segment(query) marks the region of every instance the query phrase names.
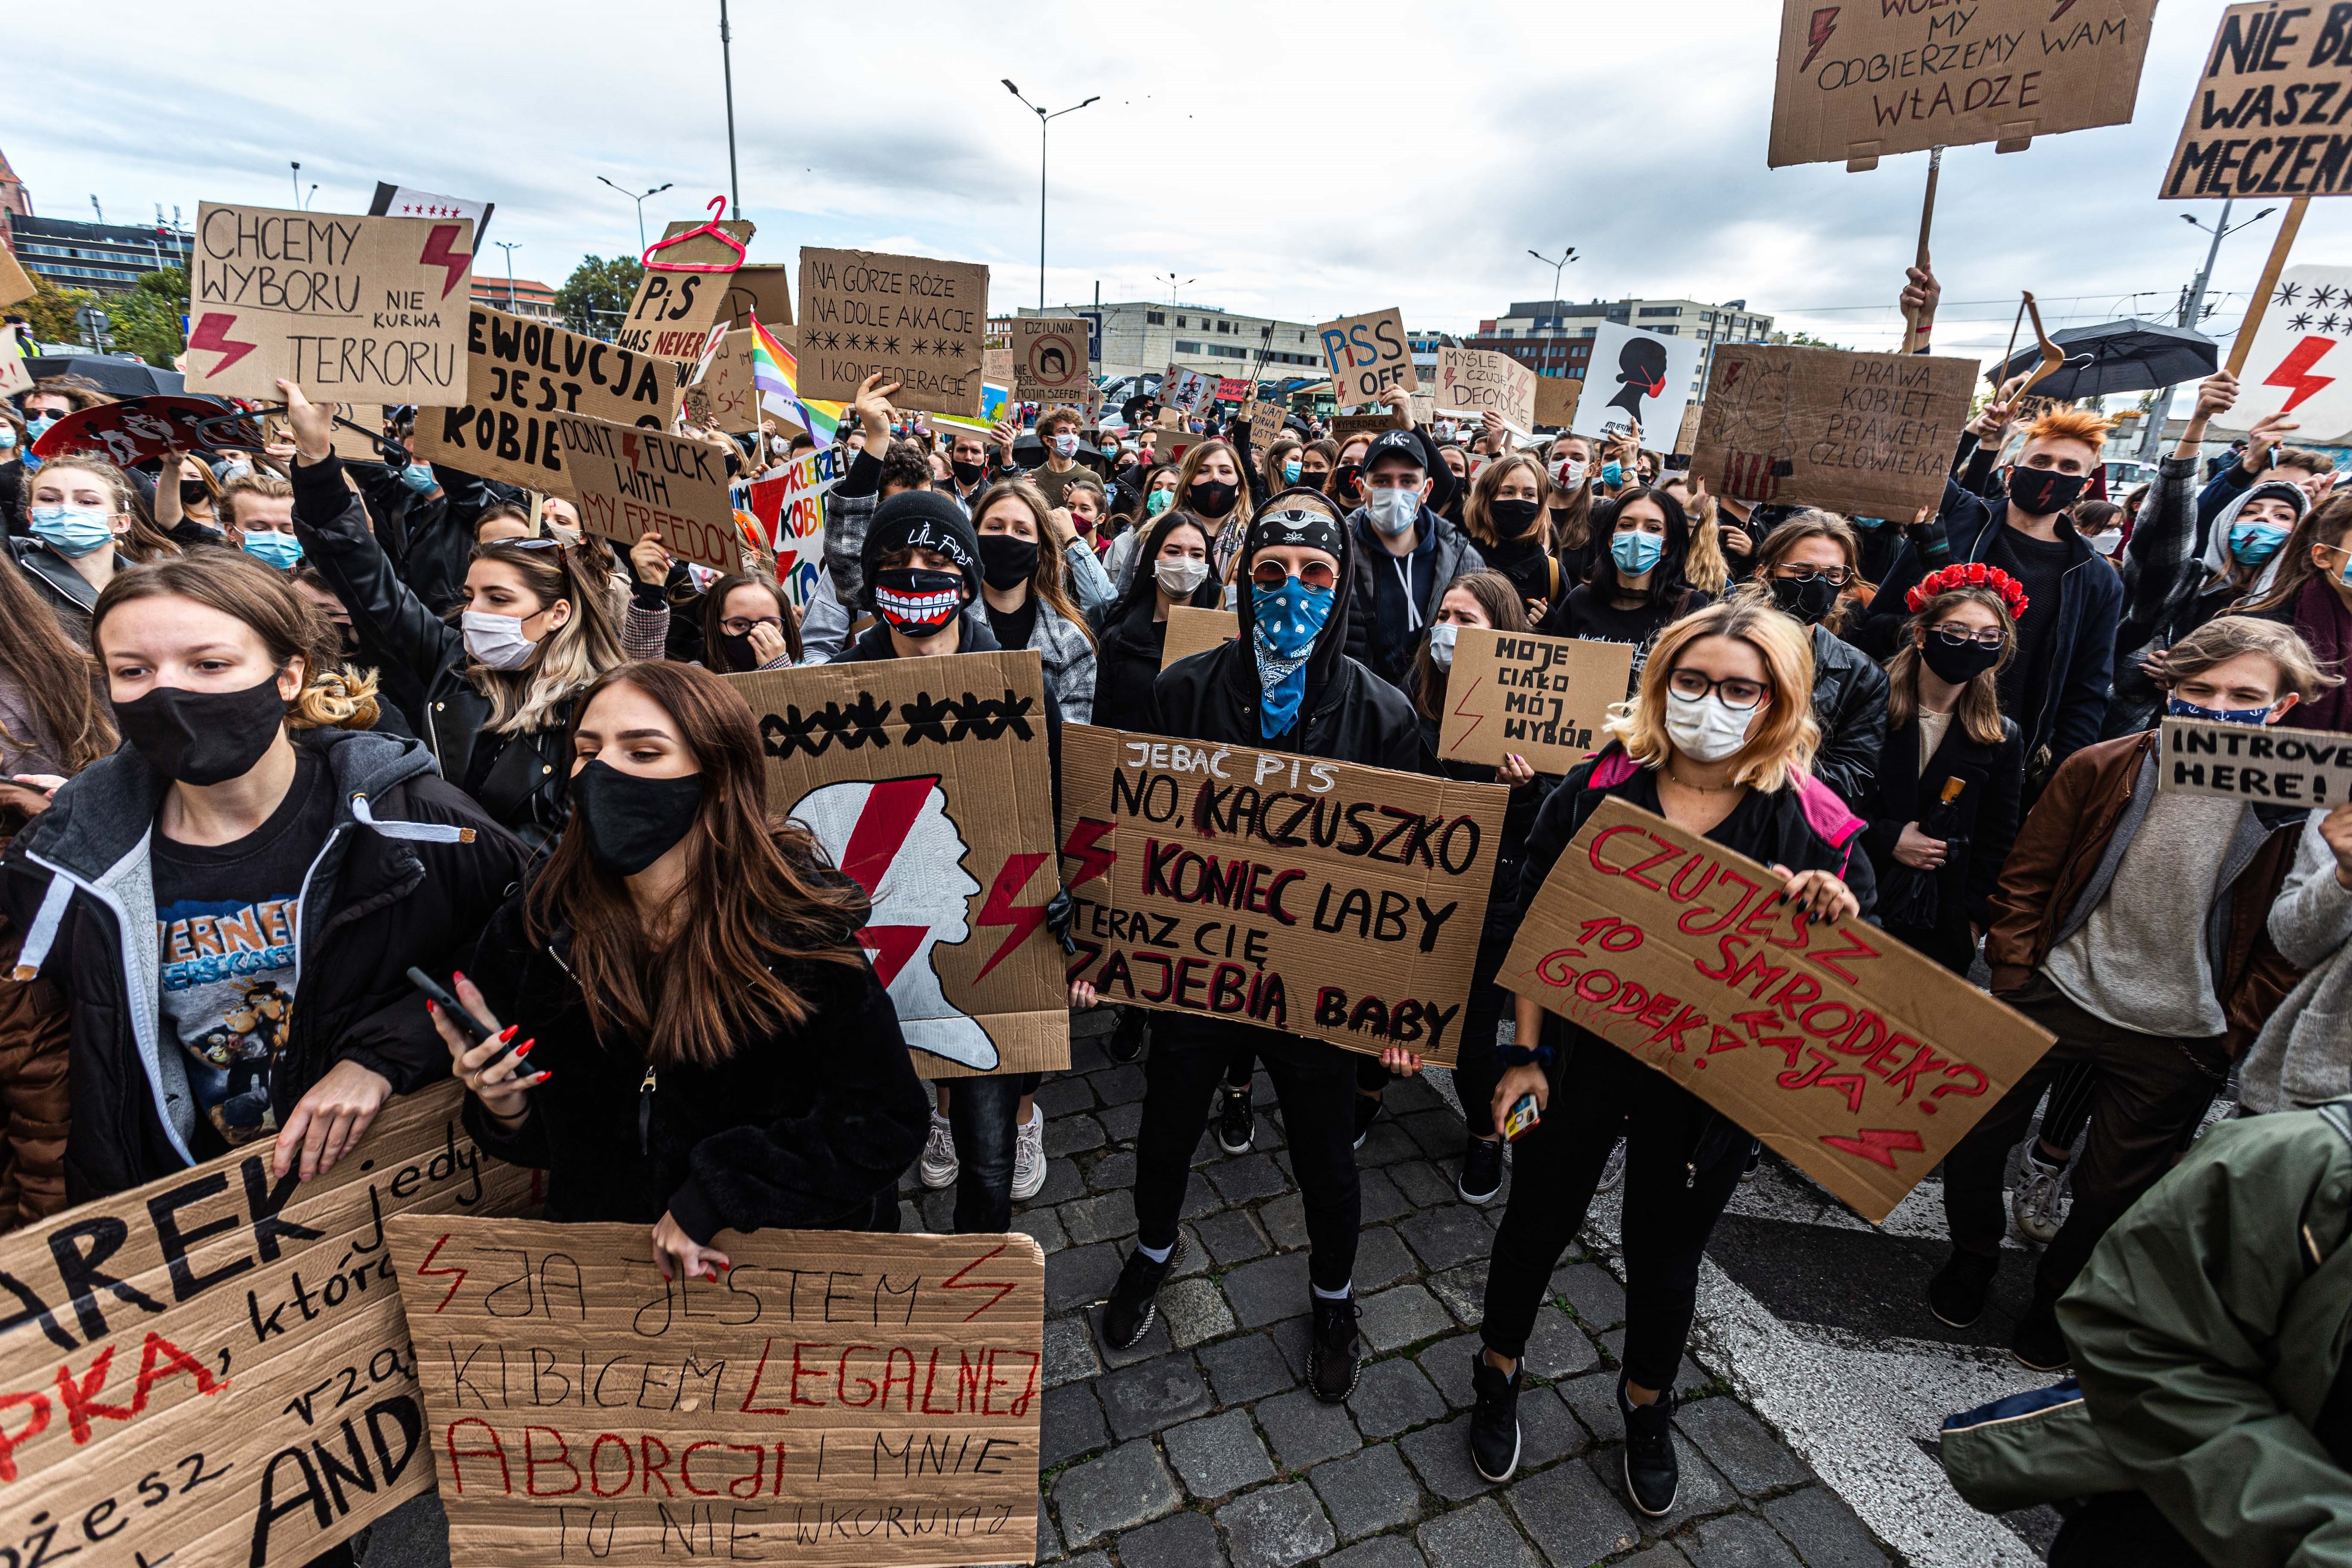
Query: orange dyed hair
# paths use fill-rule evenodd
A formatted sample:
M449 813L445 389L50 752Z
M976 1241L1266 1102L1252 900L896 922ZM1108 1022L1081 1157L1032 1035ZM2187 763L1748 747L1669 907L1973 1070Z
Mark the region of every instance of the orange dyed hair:
M2082 409L2062 408L2051 411L2034 421L2024 432L2024 440L2029 443L2039 440L2072 440L2086 443L2095 450L2102 447L2117 422L2107 416Z

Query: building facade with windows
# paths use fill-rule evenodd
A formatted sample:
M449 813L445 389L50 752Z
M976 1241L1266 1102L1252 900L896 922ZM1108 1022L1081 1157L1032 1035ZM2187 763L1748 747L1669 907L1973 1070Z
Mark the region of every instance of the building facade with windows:
M1717 304L1694 300L1627 298L1614 301L1570 302L1558 300L1514 302L1504 316L1481 321L1477 332L1464 346L1505 353L1541 374L1582 379L1587 370L1596 325L1602 321L1696 340L1703 343L1769 342L1773 330L1773 317L1750 310L1744 300ZM1703 383L1694 383L1689 396L1703 396Z
M10 214L7 222L10 248L26 271L62 289L79 288L102 293L124 292L134 287L140 275L174 266L189 266L194 237L165 225L119 226Z
M542 282L526 279L509 279L503 276L488 277L477 273L471 279L470 299L473 302L535 321L560 323L561 318L555 301L555 288Z
M1327 370L1311 324L1231 312L1216 308L1165 302L1128 301L1102 303L1102 349L1097 373L1105 378L1160 374L1171 364L1223 377L1246 377L1255 371L1262 382L1319 379ZM1060 316L1094 314L1097 306L1080 303L1039 310L1024 308L1018 314Z

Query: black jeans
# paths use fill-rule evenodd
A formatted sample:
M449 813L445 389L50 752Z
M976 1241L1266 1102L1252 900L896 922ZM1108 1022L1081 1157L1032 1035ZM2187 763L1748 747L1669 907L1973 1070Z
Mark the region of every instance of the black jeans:
M1321 1289L1335 1292L1350 1282L1360 1219L1360 1189L1353 1148L1353 1104L1357 1055L1325 1042L1249 1026L1163 1011L1152 1020L1152 1048L1147 1061L1147 1089L1139 1132L1134 1191L1140 1244L1156 1248L1175 1243L1192 1154L1207 1125L1210 1100L1238 1050L1254 1051L1268 1074L1280 1106L1293 1173L1300 1189L1310 1245L1310 1278Z
M2080 1008L2038 970L2023 991L2004 1000L2058 1037L2055 1043L1948 1154L1944 1163L1944 1194L1949 1234L1956 1247L1982 1255L1995 1255L2007 1230L2002 1185L2010 1150L2021 1139L2045 1090L2077 1063L2094 1065L2089 1138L2072 1174L2073 1205L2065 1222L2039 1261L2036 1301L2052 1304L2074 1280L2107 1229L2171 1168L2184 1132L2194 1127L2227 1079L2228 1060L2221 1037L2179 1037L2152 1036L2116 1026Z
M1011 1190L1013 1170L1016 1113L1024 1085L1023 1074L1000 1074L947 1079L950 1091L949 1121L960 1165L953 1223L957 1234L999 1233L1011 1230Z
M1480 1333L1486 1347L1514 1361L1522 1354L1557 1262L1580 1230L1609 1154L1621 1132L1627 1140L1622 1240L1627 1273L1626 1336L1623 1359L1629 1379L1644 1388L1664 1389L1674 1382L1694 1315L1700 1259L1712 1227L1737 1186L1750 1140L1668 1079L1602 1041L1586 1036L1567 1048L1538 1128L1515 1145L1513 1189L1490 1260Z
M1493 983L1510 945L1510 933L1490 934L1482 942L1476 956L1471 992L1457 1040L1454 1079L1471 1137L1490 1139L1495 1133L1491 1100L1501 1073L1500 1052L1496 1043L1498 1023L1514 996ZM1357 1064L1358 1090L1369 1094L1381 1094L1395 1077L1373 1056L1363 1056Z

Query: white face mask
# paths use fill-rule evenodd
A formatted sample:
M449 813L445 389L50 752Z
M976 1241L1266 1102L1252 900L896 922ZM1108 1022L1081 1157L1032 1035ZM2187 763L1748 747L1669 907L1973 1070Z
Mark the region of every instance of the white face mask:
M1368 491L1366 499L1367 510L1373 526L1379 532L1390 536L1399 535L1413 526L1419 513L1419 497L1414 489L1399 487L1373 489Z
M1666 731L1677 749L1697 762L1710 764L1734 756L1746 743L1748 729L1762 710L1761 707L1746 711L1733 710L1714 692L1696 699L1686 699L1669 691L1664 718Z
M522 635L520 617L468 610L461 615L461 627L467 652L475 660L495 670L514 670L528 663L539 644Z
M1173 598L1186 598L1195 592L1207 578L1210 564L1203 559L1161 557L1153 565L1158 585Z
M1052 447L1056 455L1065 458L1074 457L1078 446L1077 435L1065 432L1057 434L1053 437Z
M1454 658L1459 626L1454 623L1437 623L1429 627L1430 651L1433 660L1440 668L1450 669Z
M2124 536L2120 528L2109 531L2089 536L2086 542L2096 553L2105 556L2112 556L2122 545Z
M1589 467L1587 462L1575 459L1563 459L1555 467L1555 474L1559 484L1564 489L1572 490L1581 488L1585 482Z

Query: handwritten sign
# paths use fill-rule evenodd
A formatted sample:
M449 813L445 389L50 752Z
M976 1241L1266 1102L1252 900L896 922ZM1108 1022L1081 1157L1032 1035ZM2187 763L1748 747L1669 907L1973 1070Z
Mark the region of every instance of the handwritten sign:
M413 438L419 460L444 463L467 473L533 489L558 489L563 464L555 420L565 413L650 428L667 428L675 409L675 370L669 363L557 327L474 304L467 310L467 374L456 406L419 408Z
M710 355L701 381L683 391L687 416L696 424L730 432L756 432L763 416L755 382L752 357L753 332L748 328L727 331ZM783 329L787 347L793 329Z
M1391 387L1418 391L1420 384L1399 310L1391 309L1321 324L1315 331L1333 376L1335 397L1341 407L1372 403Z
M1387 430L1400 427L1394 415L1386 412L1379 414L1343 416L1335 416L1328 421L1332 438L1342 443L1358 435L1376 436Z
M1989 0L1964 7L1915 3L1822 6L1811 0L1784 0L1768 164L1772 167L1833 160L1857 170L1874 167L1878 158L1933 147L1994 142L1997 153L2023 151L2032 137L2130 121L2157 0Z
M1434 409L1498 414L1508 426L1522 432L1531 432L1535 422L1536 373L1509 356L1497 353L1441 345L1437 353L1437 386L1433 402Z
M1238 637L1238 616L1236 611L1180 605L1171 607L1164 641L1161 668L1166 668L1181 658L1213 648Z
M726 289L720 313L733 328L749 328L752 315L772 331L793 325L791 289L793 268L782 264L751 264L740 266L725 277Z
M1026 1235L899 1236L824 1231L724 1232L717 1240L733 1265L719 1281L665 1281L643 1226L457 1221L410 1215L388 1226L415 1345L453 1561L469 1565L662 1564L688 1558L835 1567L1028 1562L1034 1553L1042 1377L1045 1259Z
M892 402L902 408L979 416L989 268L979 264L803 247L800 264L802 321L799 390L803 397L845 401L854 398L863 378L875 373L901 384Z
M2158 194L2167 199L2274 196L2324 196L2352 194L2352 178L2340 112L2352 88L2352 16L2331 6L2282 6L2267 4L2233 4L2224 10Z
M1686 403L1679 425L1673 449L1675 454L1687 456L1695 452L1697 436L1703 416L1703 405L1700 401L1693 400Z
M201 203L192 264L186 355L187 392L281 402L277 379L296 381L317 400L440 405L462 402L467 374L465 335L473 241L470 219L431 220L283 211Z
M1598 440L1630 434L1638 424L1645 448L1657 450L1660 437L1680 418L1703 353L1696 341L1602 322L1595 331L1590 361L1570 432Z
M710 330L728 309L732 273L669 270L647 268L614 341L621 346L640 355L678 362L682 374L697 358ZM735 266L741 258L712 234L682 238L704 224L681 220L667 225L663 239L676 242L656 253L656 259L674 266ZM719 227L747 246L755 230L749 221L729 219Z
M1105 1001L1220 1016L1318 1037L1366 1054L1404 1045L1438 1066L1454 1063L1508 791L1504 789L1280 753L1070 725L1064 731L1064 879L1077 904L1070 980L1090 980Z
M1972 360L1760 344L1721 345L1715 353L1691 466L1714 493L1748 501L1807 504L1853 515L1909 518L1921 507L1937 505L1969 409L1976 366Z
M1562 376L1538 376L1535 391L1535 421L1539 427L1563 430L1572 419L1583 385L1582 380Z
M20 328L15 324L0 325L0 396L12 396L30 389L34 379L26 367L19 340Z
M2352 734L2269 726L2255 726L2166 717L2163 721L2158 776L2159 788L2169 792L2242 799L2261 804L2331 808L2352 797Z
M312 1183L270 1175L271 1144L255 1144L147 1185L79 1206L0 1239L0 1270L12 1296L0 1339L0 1534L26 1560L79 1555L89 1568L134 1568L163 1563L203 1568L305 1563L408 1499L433 1489L434 1467L384 1227L404 1213L509 1215L533 1206L530 1172L485 1160L457 1121L460 1090L446 1082L389 1102L359 1146Z
M1538 773L1565 774L1592 752L1608 705L1625 700L1634 649L1629 645L1463 626L1459 629L1442 721L1438 755L1448 761L1499 765L1510 753L1524 756Z
M1091 384L1088 373L1087 323L1081 319L1021 317L1015 320L1013 353L1016 394L1024 399L1053 401L1074 399L1082 395Z
M1864 921L1802 922L1778 892L1783 881L1767 868L1636 807L1609 798L1584 823L1532 901L1497 982L1668 1075L1877 1224L2047 1050L2053 1037L1965 981Z
M1059 948L1043 924L1045 904L1054 896L1052 792L1041 662L1033 650L847 664L730 676L755 714L766 758L770 809L805 823L837 866L866 889L875 903L862 939L926 1079L1064 1068L1068 1065L1068 1017Z
M819 590L819 574L824 571L824 499L845 470L847 447L837 446L807 452L751 484L749 509L767 529L769 545L776 559L778 583L786 598L803 611Z
M734 522L723 452L701 440L576 416L552 416L562 456L562 480L579 511L583 531L611 541L625 553L648 529L660 529L665 544L674 554L725 573L741 572L741 536Z
M1262 454L1268 450L1270 444L1283 435L1286 421L1286 411L1280 403L1269 400L1248 402L1245 410L1249 423L1253 451Z

